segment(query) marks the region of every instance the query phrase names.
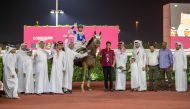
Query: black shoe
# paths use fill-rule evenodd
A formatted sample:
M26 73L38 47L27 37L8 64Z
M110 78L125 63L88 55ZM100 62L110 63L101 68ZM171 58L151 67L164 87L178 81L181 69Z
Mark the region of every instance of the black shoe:
M149 91L153 91L152 87L151 89L150 87Z
M170 88L169 86L168 91L173 91L171 87Z
M72 94L72 90L69 90L70 94Z
M110 91L108 89L104 89L105 93L106 92Z
M156 88L155 86L153 89L154 92L157 92L158 90L157 86Z
M135 88L130 90L133 92L137 92L138 90L138 88Z
M25 92L19 92L19 94L25 94Z
M113 92L115 90L111 89L109 91Z
M161 88L161 91L166 91L166 88Z
M70 91L66 91L63 93L67 94L71 94L71 92Z
M124 90L115 90L121 92L126 91Z

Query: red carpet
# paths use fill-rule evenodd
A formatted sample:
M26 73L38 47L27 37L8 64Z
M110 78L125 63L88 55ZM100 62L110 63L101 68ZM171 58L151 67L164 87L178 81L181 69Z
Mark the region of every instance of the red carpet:
M88 91L84 93L80 92L80 84L78 83L74 83L74 90L73 94L69 95L44 95L40 96L34 95L21 95L21 99L17 100L8 99L4 98L0 98L0 109L190 109L190 92L185 93L169 92L168 91L162 92L161 91L155 92L133 92L129 91L129 84L128 86L128 90L124 92L104 92L103 89L103 82L94 82L93 84L92 82L93 89L94 90L90 92Z

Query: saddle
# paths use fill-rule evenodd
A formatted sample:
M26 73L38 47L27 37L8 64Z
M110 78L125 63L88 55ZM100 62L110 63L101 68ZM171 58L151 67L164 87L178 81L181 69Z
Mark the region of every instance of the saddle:
M82 47L78 49L77 48L76 52L81 54L85 54L83 53L87 52L87 49L83 47Z
M74 64L79 67L82 67L82 62L84 58L75 58L74 60ZM87 52L87 49L83 47L82 47L78 49L77 48L76 52L81 54L85 54L83 53Z

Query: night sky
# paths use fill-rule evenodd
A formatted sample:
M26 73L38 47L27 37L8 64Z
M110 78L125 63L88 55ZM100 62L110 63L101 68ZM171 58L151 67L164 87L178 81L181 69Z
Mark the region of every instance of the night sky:
M163 13L162 11L163 5L169 2L185 2L190 3L190 0L59 0L59 9L61 9L66 13L60 16L59 24L62 25L68 24L72 24L76 22L87 25L119 25L121 30L119 35L119 39L124 41L128 43L136 39L139 39L147 42L150 41L162 42L163 26ZM41 25L55 25L55 16L49 13L51 9L55 9L55 0L1 0L0 7L0 42L18 43L22 42L23 36L23 25L34 25L35 21L39 21ZM136 20L140 21L140 26L137 34L136 32L135 25Z

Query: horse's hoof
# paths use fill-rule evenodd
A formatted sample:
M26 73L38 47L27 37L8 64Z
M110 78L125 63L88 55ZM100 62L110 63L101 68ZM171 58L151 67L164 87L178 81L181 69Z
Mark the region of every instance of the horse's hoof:
M81 89L81 92L85 93L85 90L83 89Z
M81 84L81 91L84 93L85 92L84 88L84 84Z
M88 82L87 86L89 91L92 91L90 84L90 82Z

